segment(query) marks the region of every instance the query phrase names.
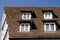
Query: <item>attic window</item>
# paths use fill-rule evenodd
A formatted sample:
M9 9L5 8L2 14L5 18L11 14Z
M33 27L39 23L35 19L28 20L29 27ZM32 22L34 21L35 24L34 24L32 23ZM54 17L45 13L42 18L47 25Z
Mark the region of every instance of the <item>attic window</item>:
M56 31L56 24L54 23L44 23L44 31Z
M52 12L44 12L44 19L52 19Z
M30 24L28 23L21 23L20 26L19 30L20 28L20 32L29 32L30 30Z
M31 13L25 12L27 13L23 13L22 15L22 19L25 20L31 20Z

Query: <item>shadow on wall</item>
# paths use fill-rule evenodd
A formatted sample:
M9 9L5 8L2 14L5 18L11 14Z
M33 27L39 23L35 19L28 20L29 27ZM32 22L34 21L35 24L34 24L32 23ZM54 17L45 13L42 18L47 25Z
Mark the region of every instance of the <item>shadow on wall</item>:
M56 22L57 30L60 30L60 24Z
M52 12L53 16L54 14L53 18L58 18L58 16L55 16L57 15Z
M37 18L36 14L33 12L31 14L33 18Z
M37 28L35 23L34 22L33 20L31 24L32 29L31 30L33 30L33 29L36 30Z

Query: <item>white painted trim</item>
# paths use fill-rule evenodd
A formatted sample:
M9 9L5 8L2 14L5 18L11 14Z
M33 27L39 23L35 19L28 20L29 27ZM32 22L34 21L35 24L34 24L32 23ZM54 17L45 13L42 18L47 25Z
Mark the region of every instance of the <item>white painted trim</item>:
M44 23L44 31L56 31L56 24L54 23ZM54 24L54 30L51 30L51 28L50 24ZM46 24L49 24L49 30L46 30Z
M22 19L25 20L31 20L31 13L28 13L23 13L22 15ZM25 17L24 19L24 14L26 14L26 15L26 19ZM27 18L27 17L28 15L27 14L30 14L29 15L29 18Z
M2 29L4 22L6 18L6 15L4 10L3 13L1 24L1 29Z
M6 15L4 10L3 13L1 24L1 28L0 32L1 30L0 40L3 40L5 36L7 34L5 33L9 31L7 31L8 27L7 20L4 19L6 19ZM10 37L6 37L5 40L7 38L8 39ZM2 29L3 26L3 31ZM2 25L4 24L4 26ZM4 23L4 22L5 22L6 23Z
M3 40L5 35L6 35L6 34L8 27L7 21L5 21L4 27L1 34L2 35L1 40ZM7 36L7 38L8 38L8 37Z
M24 25L24 31L23 32L29 32L30 30L30 24L29 23L21 23L20 26L19 31L22 32L21 30L22 25L21 27L22 24ZM25 31L25 25L28 24L28 31Z
M44 19L52 19L52 12L45 12L44 13ZM46 18L46 13L49 14L50 13L50 18L49 16L47 17Z
M6 35L5 40L9 40L9 32L8 30Z

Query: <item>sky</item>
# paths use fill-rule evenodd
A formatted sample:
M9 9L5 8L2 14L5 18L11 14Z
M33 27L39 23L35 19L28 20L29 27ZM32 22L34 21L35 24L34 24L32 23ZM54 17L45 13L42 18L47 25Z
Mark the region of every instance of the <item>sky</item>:
M2 19L2 15L4 8L4 6L60 6L60 0L0 0L0 23L0 25L2 20L1 19Z

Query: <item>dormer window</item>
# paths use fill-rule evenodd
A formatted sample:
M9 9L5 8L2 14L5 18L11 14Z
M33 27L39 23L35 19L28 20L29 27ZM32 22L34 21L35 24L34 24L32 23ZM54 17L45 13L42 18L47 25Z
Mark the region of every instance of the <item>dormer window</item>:
M44 12L44 19L52 19L52 12Z
M44 31L56 31L56 24L54 23L44 23Z
M22 15L22 19L25 20L31 20L31 13L23 13Z
M21 31L19 32L29 32L30 30L30 24L28 23L21 23L20 26L19 30Z

